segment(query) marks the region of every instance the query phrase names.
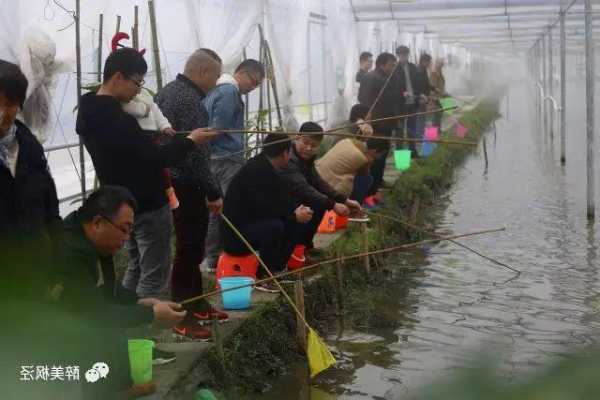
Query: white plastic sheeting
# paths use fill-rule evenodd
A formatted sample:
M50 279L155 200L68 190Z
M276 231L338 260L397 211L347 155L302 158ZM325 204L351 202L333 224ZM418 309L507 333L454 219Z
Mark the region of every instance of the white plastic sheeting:
M358 68L358 55L366 49L376 55L383 51L391 51L398 44L409 45L415 56L422 51L429 51L436 57L452 57L461 62L453 65L449 74L450 87L468 73L471 56L464 48L441 43L423 33L408 32L393 21L357 22L351 1L343 0L155 0L163 82L168 82L181 72L186 58L195 48L206 47L215 50L223 59L226 71L230 72L244 57L259 58L258 24L262 26L272 52L279 97L285 120L293 125L311 119L330 126L344 119L356 98L355 74ZM23 37L34 28L43 31L55 42L57 59L65 61L71 72L61 74L56 89L52 94L49 127L42 137L47 137L46 147L78 141L74 129L76 97L75 66L75 31L73 23L74 0L0 0L0 58L27 65L27 55L23 50ZM102 52L105 59L110 50L110 40L116 31L117 15L121 16L120 31L131 33L135 5L139 6L140 47L148 49L146 56L150 68L146 80L150 89L155 87L148 2L139 0L99 0L81 2L81 35L83 84L97 82L98 30L100 13L104 16ZM53 172L59 182L60 196L75 194L78 189L78 151L61 151L49 155ZM258 90L250 95L249 104L251 112L258 108ZM90 187L93 174L88 163L88 183Z

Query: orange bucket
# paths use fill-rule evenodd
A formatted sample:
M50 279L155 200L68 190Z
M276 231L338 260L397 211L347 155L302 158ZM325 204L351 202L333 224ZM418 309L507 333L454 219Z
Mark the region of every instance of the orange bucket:
M330 234L335 232L336 228L336 215L334 211L326 211L321 222L318 229L318 233L326 234Z
M336 214L335 219L335 226L336 230L345 229L347 228L348 224L348 216L341 216Z
M257 257L253 254L242 256L237 256L231 255L225 252L222 252L218 260L216 274L217 283L220 278L226 277L239 276L250 277L256 280L256 275L259 263Z
M304 267L306 262L305 253L306 245L296 245L292 254L288 261L287 266L290 271L298 269Z

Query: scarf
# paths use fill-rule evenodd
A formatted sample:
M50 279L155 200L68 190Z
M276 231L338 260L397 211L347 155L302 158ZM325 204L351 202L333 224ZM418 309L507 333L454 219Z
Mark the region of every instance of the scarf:
M17 126L13 123L9 128L7 132L4 136L0 138L0 164L4 165L4 166L8 167L8 160L9 148L14 144L16 140L16 136Z

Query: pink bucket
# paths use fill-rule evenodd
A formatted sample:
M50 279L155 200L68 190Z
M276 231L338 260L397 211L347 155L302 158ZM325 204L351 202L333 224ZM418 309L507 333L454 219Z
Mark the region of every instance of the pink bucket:
M429 126L431 127L426 127L424 135L425 139L429 141L434 141L439 139L439 128L436 126Z

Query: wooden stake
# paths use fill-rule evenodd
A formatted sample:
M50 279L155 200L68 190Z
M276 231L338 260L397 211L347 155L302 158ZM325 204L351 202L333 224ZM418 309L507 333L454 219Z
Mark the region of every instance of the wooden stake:
M365 221L362 225L363 233L363 252L368 253L369 251L369 240L368 229L368 225ZM363 259L364 264L367 274L370 274L370 255L366 254Z
M344 293L344 286L343 282L344 282L342 265L343 263L339 256L339 250L336 255L338 259L336 263L336 282L338 309L338 314L341 315L344 307L344 301L343 303Z
M220 325L217 318L213 316L212 321L212 335L215 345L217 353L222 363L224 360L224 352L223 339L220 328Z
M150 22L152 36L152 40L154 60L154 65L156 76L157 90L161 90L163 88L162 75L159 50L158 38L156 17L155 15L154 0L149 0L148 3Z
M294 284L295 303L303 318L297 315L296 320L297 336L299 344L303 350L307 351L307 332L305 322L305 309L304 294L303 283L302 279L298 279Z

